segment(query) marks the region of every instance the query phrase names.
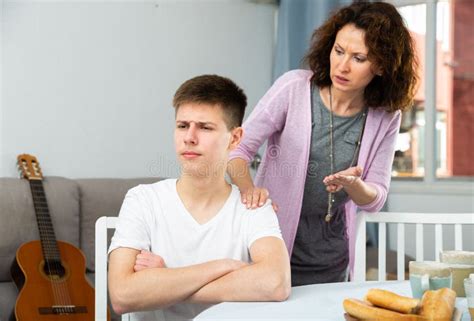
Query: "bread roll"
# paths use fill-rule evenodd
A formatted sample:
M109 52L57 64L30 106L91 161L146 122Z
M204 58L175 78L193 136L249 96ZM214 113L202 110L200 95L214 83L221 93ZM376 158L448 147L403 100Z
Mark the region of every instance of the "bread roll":
M419 311L420 300L402 296L386 290L378 289L370 289L366 296L366 300L376 306L398 312L408 314L412 313L415 314Z
M417 315L411 314L403 314L396 312L376 307L371 304L367 302L355 299L344 299L343 304L344 310L351 316L356 318L360 320L371 320L375 321L379 320L396 321L419 321L424 320Z
M423 296L421 302L421 309L419 314L423 317L428 321L451 321L454 309L456 296L456 292L451 289L447 288L443 288L435 291L426 291Z

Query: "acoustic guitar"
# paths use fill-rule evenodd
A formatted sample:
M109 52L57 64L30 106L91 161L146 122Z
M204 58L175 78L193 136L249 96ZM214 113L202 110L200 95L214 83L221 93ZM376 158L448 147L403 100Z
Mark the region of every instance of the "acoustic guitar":
M78 248L66 242L56 240L42 181L42 173L38 161L34 156L24 154L18 156L18 163L22 176L29 181L40 236L40 240L31 241L20 246L16 253L16 257L11 268L12 277L20 292L18 296L12 318L18 321L61 321L65 320L84 321L94 321L94 291L85 276L85 256Z

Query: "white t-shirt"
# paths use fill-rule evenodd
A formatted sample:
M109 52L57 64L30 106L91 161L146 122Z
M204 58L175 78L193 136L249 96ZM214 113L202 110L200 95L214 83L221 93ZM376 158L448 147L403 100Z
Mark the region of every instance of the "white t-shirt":
M270 236L282 239L281 233L276 215L269 200L263 207L252 210L247 209L241 202L239 189L233 185L231 193L221 209L212 219L203 224L199 224L187 210L178 195L176 188L177 179L168 179L152 184L140 185L128 191L119 214L119 218L113 238L108 253L119 247L126 247L140 250L145 249L162 256L168 268L173 268L187 266L224 258L230 258L247 262L251 261L249 250L253 242L260 238ZM132 320L185 320L193 317L207 306L187 303L181 303L163 310L133 313Z

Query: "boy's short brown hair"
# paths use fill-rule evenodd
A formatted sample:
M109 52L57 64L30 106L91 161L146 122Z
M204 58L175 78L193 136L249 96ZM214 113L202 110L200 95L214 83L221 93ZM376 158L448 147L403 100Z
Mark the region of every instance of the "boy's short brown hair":
M242 125L242 123L247 103L247 98L243 90L236 85L232 80L218 75L201 75L188 80L179 87L174 96L173 105L177 111L180 105L187 103L202 103L214 105L218 105L223 109L224 115L224 119L229 130Z

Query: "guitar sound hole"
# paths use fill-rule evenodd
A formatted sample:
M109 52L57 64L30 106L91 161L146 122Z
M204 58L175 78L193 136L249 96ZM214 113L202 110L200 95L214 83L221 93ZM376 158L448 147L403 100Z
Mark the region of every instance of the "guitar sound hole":
M44 265L43 269L46 275L50 277L53 280L59 279L64 277L66 273L66 270L59 260L48 260Z

